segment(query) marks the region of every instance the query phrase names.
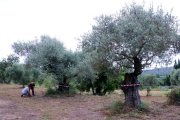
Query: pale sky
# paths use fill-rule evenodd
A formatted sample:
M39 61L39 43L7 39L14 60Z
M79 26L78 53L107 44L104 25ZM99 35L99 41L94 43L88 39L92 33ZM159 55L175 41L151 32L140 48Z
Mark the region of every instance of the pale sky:
M76 50L78 41L74 38L80 38L80 36L87 32L91 30L91 26L94 22L93 18L102 14L113 14L120 10L125 4L132 3L132 0L0 0L0 58L7 58L7 55L13 53L11 46L13 43L19 40L21 41L23 40L25 41L34 40L36 36L38 39L42 35L50 35L51 37L55 37L64 43L67 49ZM145 5L148 6L153 2L155 10L158 5L162 5L162 7L166 12L170 12L173 7L173 15L177 16L180 20L180 12L179 14L180 9L179 5L180 1L178 0L146 0ZM142 4L144 0L133 0L137 3Z

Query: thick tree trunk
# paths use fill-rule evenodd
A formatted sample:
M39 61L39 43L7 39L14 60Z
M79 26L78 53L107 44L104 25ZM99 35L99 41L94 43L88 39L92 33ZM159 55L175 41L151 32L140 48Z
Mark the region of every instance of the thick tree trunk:
M128 86L124 87L121 87L121 88L123 91L125 95L125 101L128 106L133 107L137 107L141 102L138 89L139 86ZM141 68L141 64L140 60L136 57L132 58L134 59L134 72L132 73L126 73L125 75L125 79L122 84L123 85L136 84L140 84L140 82L138 80L137 76L142 73Z
M121 88L123 91L125 95L125 100L127 105L131 107L137 107L141 102L138 89L138 86L128 86L124 87L121 87ZM129 73L131 74L126 73L125 78L124 82L123 80L123 85L134 84L140 84L140 83L137 78L137 76L134 76L134 73Z

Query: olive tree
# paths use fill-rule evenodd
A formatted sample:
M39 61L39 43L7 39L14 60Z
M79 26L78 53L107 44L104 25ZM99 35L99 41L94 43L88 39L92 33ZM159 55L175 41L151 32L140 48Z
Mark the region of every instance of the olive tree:
M55 38L51 38L51 37L46 35L42 35L40 41L36 40L27 42L20 41L16 42L12 45L12 49L13 48L15 53L22 56L26 56L26 57L25 61L26 65L31 66L38 67L46 71L46 73L53 73L53 74L59 82L59 84L66 84L68 79L70 79L79 75L79 76L93 78L93 75L90 74L92 70L93 69L86 69L92 67L88 65L88 59L85 59L85 57L82 53L77 51L73 53L72 51L67 51L63 44L63 43Z
M171 60L171 56L179 45L177 41L179 36L177 35L178 29L178 23L176 17L175 17L168 13L165 13L162 8L158 8L157 11L154 10L152 5L147 9L143 6L133 3L128 6L128 5L120 10L117 14L107 15L102 15L95 18L96 24L92 26L92 31L83 35L80 40L82 41L81 44L82 50L87 53L89 52L95 51L103 58L105 62L110 64L117 70L127 68L133 70L133 72L125 74L125 79L123 83L124 85L131 84L139 84L137 76L141 74L143 69L148 66L149 66L153 63L164 63L169 64ZM125 94L125 100L127 105L135 107L138 106L141 102L138 90L138 86L134 86L132 87L122 87L122 89Z
M6 76L10 79L11 79L16 83L22 83L24 89L24 78L23 80L24 74L24 68L22 64L13 63L15 64L11 64L13 65L9 67L6 69Z
M142 74L138 76L138 78L141 84L140 87L142 89L146 88L147 90L147 95L148 97L150 90L151 92L151 87L156 87L158 84L158 80L156 76L155 75L147 74Z

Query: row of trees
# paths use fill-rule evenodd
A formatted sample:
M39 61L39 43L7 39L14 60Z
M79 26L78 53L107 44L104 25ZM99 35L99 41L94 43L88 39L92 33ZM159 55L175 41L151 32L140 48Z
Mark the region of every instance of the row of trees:
M159 63L159 62L168 64L171 60L171 55L179 52L179 46L178 23L176 17L164 12L162 8L158 8L156 12L151 4L150 9L147 9L143 6L134 3L124 7L118 14L104 15L95 18L96 25L92 26L92 31L81 36L80 40L81 42L80 47L81 51L72 52L67 50L62 43L55 38L52 38L48 36L42 36L40 41L36 40L27 42L20 41L13 44L12 47L17 54L26 57L25 62L27 66L34 67L41 69L47 73L51 73L55 76L59 83L67 84L70 81L78 77L79 89L84 90L83 86L92 87L94 93L94 87L96 87L96 93L103 94L111 88L113 83L117 83L116 80L122 73L122 71L125 71L123 84L138 84L139 83L137 76L141 74L143 69L151 64L152 62ZM141 102L138 90L138 85L133 87L122 87L122 89L125 94L125 98L127 105L135 107L139 105Z

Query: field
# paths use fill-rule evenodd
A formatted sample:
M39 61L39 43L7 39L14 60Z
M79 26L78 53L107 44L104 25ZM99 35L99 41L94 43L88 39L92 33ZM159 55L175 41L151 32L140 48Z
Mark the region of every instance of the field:
M13 119L21 119L26 120L30 119L37 120L68 120L66 119L73 120L106 120L110 119L114 120L125 119L130 119L134 120L139 119L173 119L175 120L180 118L180 113L179 115L180 107L178 106L172 106L174 105L169 106L165 103L167 99L164 94L170 91L151 91L152 96L146 96L146 91L140 91L141 100L149 104L149 106L153 109L152 112L146 113L140 113L134 112L112 116L108 116L104 114L103 108L112 104L115 100L119 100L124 101L124 96L121 90L117 90L112 94L104 96L94 96L89 93L77 94L69 96L70 97L64 96L57 96L49 97L44 95L46 88L40 87L35 88L35 94L36 96L28 98L22 98L20 97L22 89L22 85L12 85L0 84L0 120Z

